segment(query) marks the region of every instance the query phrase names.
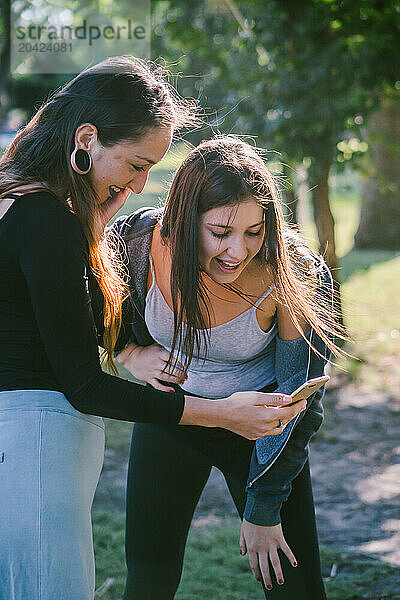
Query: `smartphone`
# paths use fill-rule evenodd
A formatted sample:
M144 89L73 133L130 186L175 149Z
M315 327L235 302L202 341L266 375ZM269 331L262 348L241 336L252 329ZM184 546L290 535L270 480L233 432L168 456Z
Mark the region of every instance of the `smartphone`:
M330 377L325 375L325 376L315 378L307 381L303 384L291 394L292 399L291 403L284 405L287 406L291 406L296 404L301 401L306 399L321 387L329 381Z

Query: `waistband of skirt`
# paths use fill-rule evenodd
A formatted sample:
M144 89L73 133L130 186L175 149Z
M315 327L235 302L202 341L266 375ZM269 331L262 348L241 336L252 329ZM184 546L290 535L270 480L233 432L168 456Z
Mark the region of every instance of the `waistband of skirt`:
M0 391L0 414L4 411L27 411L50 410L71 415L85 419L97 425L103 422L101 417L94 415L90 415L82 413L73 407L62 392L53 390L31 389L18 390Z

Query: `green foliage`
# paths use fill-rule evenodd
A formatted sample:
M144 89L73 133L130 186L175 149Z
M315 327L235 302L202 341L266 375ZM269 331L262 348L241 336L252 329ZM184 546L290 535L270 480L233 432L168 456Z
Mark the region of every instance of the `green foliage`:
M231 130L257 136L262 144L279 150L285 160L295 164L306 158L311 171L317 179L322 164L336 162L338 166L350 160L357 162L368 148L362 141L363 133L361 127L369 113L377 106L381 93L390 89L394 93L398 75L393 57L393 49L399 46L400 15L396 1L386 0L378 3L368 0L362 3L339 0L292 0L287 2L256 0L251 3L241 0L230 4L221 2L187 3L182 0L175 2L154 2L155 32L158 39L153 49L173 62L185 55L176 68L192 74L203 72L204 76L182 81L183 92L201 93L207 105L220 112L221 120L214 123L225 131ZM348 148L338 148L337 143L349 137L356 137L358 144L349 152Z
M276 0L255 0L250 3L244 0L227 3L217 0L189 3L184 0L153 0L152 5L153 34L152 43L153 57L162 56L174 72L184 74L178 84L184 95L199 97L202 104L209 107L212 128L258 136L260 144L280 150L283 160L294 164L306 159L311 170L318 171L321 162L333 162L340 166L350 161L358 163L366 151L362 127L368 115L376 106L382 93L397 95L399 85L396 61L392 60L398 43L400 29L398 3L393 0L350 2L342 0L290 0L284 3ZM30 77L9 78L5 85L8 92L7 106L23 108L30 115L34 105L43 100L50 90L60 85L67 77L38 75ZM0 27L5 29L8 3L3 1L0 16ZM337 145L350 137L359 141L351 148ZM126 14L126 2L112 8L120 14ZM192 135L193 141L208 134L204 130ZM85 10L98 10L98 2L88 4ZM106 13L109 9L110 2L102 2L101 9Z

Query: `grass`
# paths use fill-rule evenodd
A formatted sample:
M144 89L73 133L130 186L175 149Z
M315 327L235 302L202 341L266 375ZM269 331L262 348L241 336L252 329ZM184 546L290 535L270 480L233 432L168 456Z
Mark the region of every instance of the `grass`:
M352 351L363 361L359 364L353 363L347 364L353 374L353 379L361 386L365 385L390 394L400 389L400 296L398 292L398 279L395 274L400 272L400 254L388 253L382 261L382 254L369 252L367 256L363 255L364 261L358 260L358 267L350 277L346 279L342 286L347 322L355 339ZM344 257L343 262L357 260L353 252ZM370 258L374 259L367 262Z
M98 596L106 600L121 600L124 587L125 575L124 543L125 535L125 514L118 512L108 512L95 508L92 511L94 543L95 547L96 565L96 590L102 587L110 586L104 595Z
M347 361L344 365L352 378L359 386L367 386L376 390L390 394L395 390L400 389L400 296L398 292L398 279L395 274L400 272L400 252L377 250L357 250L353 248L353 238L359 219L359 199L351 194L338 197L333 194L332 207L335 218L338 255L341 264L340 277L342 282L342 297L346 323L354 340L350 351L361 361Z
M128 454L133 424L128 422L113 420L115 419L105 419L106 447L112 449L117 452L123 452Z
M200 530L191 530L186 551L183 577L175 600L196 600L203 598L214 600L261 600L264 596L259 585L253 580L249 567L247 557L240 557L238 549L239 521L233 518L225 518L212 527ZM398 570L389 565L363 556L340 552L334 549L323 546L321 550L322 571L324 576L329 600L399 600L400 596ZM97 570L97 588L109 586L107 591L100 597L104 600L120 600L124 589L125 573L123 553L124 528L124 516L118 513L110 514L95 510L94 530ZM336 569L336 575L331 578L332 568Z

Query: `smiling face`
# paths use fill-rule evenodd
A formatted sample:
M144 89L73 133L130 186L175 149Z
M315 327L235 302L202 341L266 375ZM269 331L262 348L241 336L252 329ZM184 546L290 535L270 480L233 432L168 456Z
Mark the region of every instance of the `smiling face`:
M265 232L264 215L263 208L250 196L235 206L224 206L211 209L199 217L199 262L203 270L215 281L219 283L231 283L235 281L262 247Z
M116 186L116 188L128 188L133 192L138 194L142 191L146 183L150 168L161 160L168 150L172 139L172 127L157 127L149 130L135 142L121 142L105 148L98 140L96 127L89 125L85 125L77 130L78 145L88 151L92 158L92 167L90 171L91 182L102 203L110 197L110 186Z

